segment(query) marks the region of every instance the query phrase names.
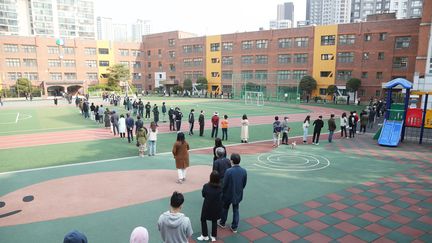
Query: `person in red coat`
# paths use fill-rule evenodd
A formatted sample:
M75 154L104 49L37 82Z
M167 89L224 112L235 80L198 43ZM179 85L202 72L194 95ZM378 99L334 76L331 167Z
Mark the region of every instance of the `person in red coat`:
M211 137L214 138L212 137L217 137L218 133L219 121L218 113L216 112L215 111L214 115L213 115L211 120L212 124L212 130Z

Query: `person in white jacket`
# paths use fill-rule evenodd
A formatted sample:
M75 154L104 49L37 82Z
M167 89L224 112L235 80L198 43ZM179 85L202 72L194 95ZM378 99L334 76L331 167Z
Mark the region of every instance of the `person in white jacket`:
M156 146L157 136L158 132L157 127L155 122L151 122L149 132L148 141L149 151L148 155L150 156L154 156L156 152Z
M121 138L123 139L125 138L126 130L126 118L125 120L123 113L120 117L119 122L119 133Z
M346 128L348 124L348 119L346 113L344 112L341 117L340 120L341 133L341 137L342 139L345 133L345 138L347 138L347 132Z
M310 115L307 115L307 116L304 121L303 126L303 143L305 144L307 143L308 129L310 125Z

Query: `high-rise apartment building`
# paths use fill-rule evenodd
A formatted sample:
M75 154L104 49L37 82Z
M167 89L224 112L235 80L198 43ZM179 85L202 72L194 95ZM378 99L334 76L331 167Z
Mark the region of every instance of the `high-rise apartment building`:
M399 19L406 18L416 18L421 17L423 2L423 0L351 0L352 7L351 20L352 22L361 21L365 21L368 15L393 12L396 13L396 17Z
M285 2L287 3L277 5L277 16L276 20L272 20L271 19L269 28L272 29L281 29L290 28L294 27L294 4L291 2Z
M307 0L307 7L306 20L309 24L316 25L325 25L343 23L349 23L351 14L351 0Z
M100 40L113 40L113 27L112 18L102 17L97 17L97 39Z
M53 0L5 0L0 2L0 35L46 36L70 38L77 37L95 39L94 9L94 4L93 0L79 0L75 1Z
M143 37L141 36L150 34L150 21L138 19L135 23L132 24L131 29L131 40L135 42L141 42Z
M125 24L113 24L113 40L116 41L128 41L128 36L127 25Z

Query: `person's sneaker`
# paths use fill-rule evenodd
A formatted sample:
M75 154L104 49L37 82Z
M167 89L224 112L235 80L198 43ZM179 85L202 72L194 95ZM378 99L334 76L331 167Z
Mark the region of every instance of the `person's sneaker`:
M226 229L226 225L221 223L219 220L217 223L218 226L224 229L225 227Z
M216 237L211 236L211 242L216 242Z
M319 145L319 143L314 144L317 145Z
M186 180L186 178L183 178L182 181L185 182Z
M182 180L179 179L179 181L178 179L176 183L178 184L182 184L183 183Z
M237 229L235 229L231 227L230 226L230 230L234 233L237 233Z
M207 236L200 235L202 236L197 237L197 240L202 241L208 241L209 239L209 237Z
M315 145L315 142L312 142L312 145Z

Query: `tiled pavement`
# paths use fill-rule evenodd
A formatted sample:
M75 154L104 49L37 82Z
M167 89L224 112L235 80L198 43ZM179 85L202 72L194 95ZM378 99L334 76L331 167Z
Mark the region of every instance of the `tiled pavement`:
M347 242L351 243L362 242L432 242L432 160L430 147L419 147L419 150L410 152L396 151L386 148L379 150L375 147L376 154L370 155L382 159L394 159L399 163L413 163L418 165L413 168L394 175L358 185L299 204L294 205L272 212L254 217L241 220L238 233L234 235L229 229L218 229L218 242ZM342 150L363 148L365 150L372 146L359 140L353 147L353 142L347 142L327 146L337 146ZM358 150L353 152L360 154L365 151Z

